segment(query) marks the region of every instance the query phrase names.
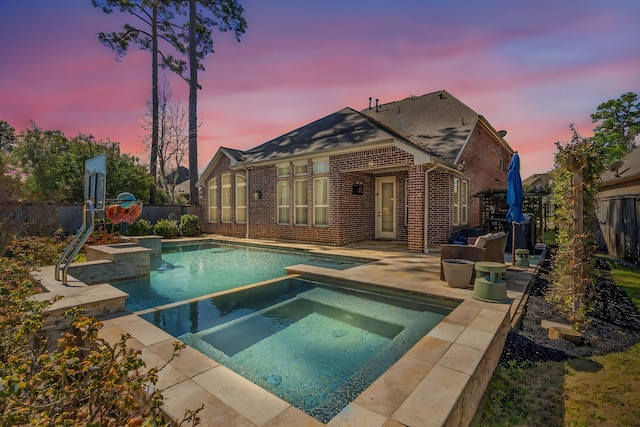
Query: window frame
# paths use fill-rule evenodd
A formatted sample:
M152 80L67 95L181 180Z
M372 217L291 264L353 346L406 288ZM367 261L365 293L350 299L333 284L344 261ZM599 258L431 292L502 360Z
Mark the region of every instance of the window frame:
M231 190L232 186L231 179L231 173L221 174L221 223L230 223L232 219L232 209ZM228 182L224 181L228 180Z
M312 160L312 171L314 176L317 175L322 175L329 174L330 165L329 163L329 159L328 157L324 158L325 157L321 158L317 158ZM320 166L323 166L326 165L326 170L324 167L320 170Z
M462 226L468 224L468 181L455 177L454 176L453 187L453 226Z
M330 182L328 176L313 177L313 225L316 227L330 227L330 206L331 202L330 195ZM326 204L322 204L318 203L319 192L317 190L317 182L321 181L326 182ZM319 223L318 220L319 217L318 212L319 209L326 210L324 217L326 217L326 223Z
M208 223L218 223L218 200L217 191L218 187L217 182L217 177L212 177L208 184L208 206L209 204L208 213Z
M291 222L290 217L290 205L291 201L290 194L290 184L289 180L279 180L276 185L278 186L276 191L277 195L276 205L277 205L276 221L278 225L290 225ZM286 195L286 204L284 203L281 204L282 195ZM286 217L282 218L285 215L281 215L281 211L286 211Z
M297 179L293 181L294 185L294 198L293 202L294 208L294 224L298 226L307 226L309 221L308 210L309 205L308 200L308 179ZM303 195L303 200L299 200L298 186L300 183L302 187L300 195ZM299 209L304 211L303 219L299 217L298 213Z
M245 175L235 174L235 219L236 223L241 224L247 224L247 179ZM242 218L242 214L244 214L244 220L239 220L239 218ZM244 194L240 193L244 190Z
M290 162L285 162L287 163L281 163L276 165L276 170L278 179L279 178L289 178L291 174L291 166Z
M308 161L304 161L306 162L294 162L293 165L293 175L296 177L303 176L307 176L309 170L308 166Z

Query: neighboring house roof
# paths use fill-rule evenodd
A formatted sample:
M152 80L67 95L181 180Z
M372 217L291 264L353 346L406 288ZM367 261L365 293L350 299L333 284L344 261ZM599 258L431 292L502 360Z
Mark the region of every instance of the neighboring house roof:
M636 183L640 181L640 149L635 149L620 160L613 163L609 166L608 170L601 175L601 187L606 187L621 186L630 183Z
M190 182L191 181L187 180L175 186L174 191L176 195L180 195L188 197L190 194Z
M451 167L456 164L474 129L478 124L494 136L509 152L513 151L499 133L481 116L446 91L440 91L417 97L415 96L360 111L347 107L246 151L221 148L202 173L198 185L203 177L207 177L224 154L231 160L232 166L241 165L245 166L274 163L298 157L302 158L358 149L362 145L370 148L378 144L392 144L416 156L416 164L436 161Z
M188 168L180 166L174 170L165 177L165 181L170 184L174 183L174 178L176 178L176 184L180 184L190 179Z
M528 177L522 181L523 187L530 189L535 189L538 185L544 188L548 187L551 179L550 173L543 173L541 174L534 174Z

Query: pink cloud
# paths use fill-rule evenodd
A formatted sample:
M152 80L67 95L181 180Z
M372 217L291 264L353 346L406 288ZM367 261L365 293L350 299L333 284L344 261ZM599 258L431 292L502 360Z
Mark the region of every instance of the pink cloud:
M445 89L488 119L498 129L507 129L509 143L522 154L523 174L545 172L553 166L554 142L570 140L569 124L575 122L582 134L591 131L590 115L600 103L629 91L640 91L640 31L634 21L640 12L637 1L615 0L615 7L588 0L580 5L543 1L523 11L522 5L506 1L489 4L467 1L453 5L405 0L372 3L344 2L333 4L272 1L266 4L248 0L245 5L249 26L240 44L229 33L215 34L216 52L205 60L206 71L198 76L203 87L199 94L199 163L202 168L220 146L247 149L346 106L366 108L369 96L385 102ZM118 14L106 15L87 4L61 0L55 6L45 0L33 0L31 4L15 2L0 19L0 40L16 41L0 44L0 55L4 61L0 71L0 120L6 120L20 131L32 118L40 128L59 129L71 136L81 132L120 142L124 151L141 154L141 120L150 91L150 54L133 49L121 62L115 62L115 54L97 41L97 31L117 31L125 20ZM174 76L168 76L175 98L187 105L187 84Z

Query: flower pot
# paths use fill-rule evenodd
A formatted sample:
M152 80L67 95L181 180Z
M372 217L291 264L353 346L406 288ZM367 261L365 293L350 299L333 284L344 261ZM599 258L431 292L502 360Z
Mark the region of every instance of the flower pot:
M442 259L442 266L445 278L450 287L459 288L465 288L470 285L473 273L474 263L473 261L462 259Z

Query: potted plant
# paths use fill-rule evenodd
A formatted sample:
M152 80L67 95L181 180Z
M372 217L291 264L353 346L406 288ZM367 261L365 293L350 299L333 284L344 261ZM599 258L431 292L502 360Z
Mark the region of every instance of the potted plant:
M462 259L442 259L442 266L445 278L450 287L459 288L465 288L470 285L473 273L474 263L473 261Z

